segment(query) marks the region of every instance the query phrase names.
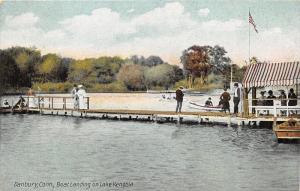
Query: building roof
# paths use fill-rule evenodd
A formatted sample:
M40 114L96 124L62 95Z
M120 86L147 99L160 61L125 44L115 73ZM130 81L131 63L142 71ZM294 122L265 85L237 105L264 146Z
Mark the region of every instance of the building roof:
M285 62L281 63L263 63L253 64L249 65L244 76L243 83L244 87L248 88L253 87L279 86L288 86L298 84L300 84L300 62Z

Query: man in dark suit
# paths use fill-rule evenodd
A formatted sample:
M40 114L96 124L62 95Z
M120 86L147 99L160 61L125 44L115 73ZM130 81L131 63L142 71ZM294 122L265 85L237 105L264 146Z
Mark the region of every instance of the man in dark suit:
M176 113L178 112L182 112L181 111L182 106L183 98L184 95L182 91L183 87L181 85L176 91L176 101L177 99Z

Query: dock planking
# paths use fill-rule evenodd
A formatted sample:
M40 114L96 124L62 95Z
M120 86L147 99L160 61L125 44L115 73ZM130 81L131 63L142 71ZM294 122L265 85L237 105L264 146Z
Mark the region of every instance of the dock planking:
M130 120L143 119L150 121L157 121L160 119L168 119L161 121L171 122L169 121L180 123L191 118L199 123L206 121L210 121L214 123L224 123L229 125L233 123L240 125L248 122L271 121L286 121L294 117L298 122L300 119L300 115L288 116L281 116L275 117L272 115L267 115L259 116L251 114L247 116L240 115L236 116L228 113L217 111L214 112L210 111L184 111L178 113L174 111L154 110L141 110L119 109L91 109L89 106L90 103L88 98L86 98L86 109L73 109L73 99L70 97L44 96L39 96L37 97L25 97L28 104L30 99L37 99L38 102L37 107L30 107L27 103L25 107L20 110L0 108L0 113L4 114L7 113L24 113L37 114L56 115L77 117L82 117L101 118L106 119L110 118L115 119L125 119Z

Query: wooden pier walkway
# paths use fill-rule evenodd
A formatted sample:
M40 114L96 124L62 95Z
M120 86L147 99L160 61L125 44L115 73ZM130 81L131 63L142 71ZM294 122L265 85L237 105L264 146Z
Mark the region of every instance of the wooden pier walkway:
M177 113L173 111L144 110L113 109L90 109L90 105L89 97L85 98L85 107L80 109L74 109L73 98L71 97L45 96L39 96L35 97L29 96L24 98L26 101L25 106L27 107L11 109L4 108L0 109L0 113L35 113L47 115L55 115L80 117L99 118L105 119L128 120L155 121L153 122L168 122L183 123L192 121L196 123L208 122L221 123L229 125L234 124L243 125L252 122L267 121L271 122L278 121L286 121L292 118L300 122L300 115L286 116L281 116L267 115L259 116L255 114L246 117L241 115L237 116L222 112L189 111Z

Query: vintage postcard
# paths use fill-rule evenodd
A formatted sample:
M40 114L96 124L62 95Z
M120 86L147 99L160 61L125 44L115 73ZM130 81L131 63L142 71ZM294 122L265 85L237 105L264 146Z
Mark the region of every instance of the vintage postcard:
M0 0L0 191L103 191L107 190L164 191L299 191L300 94L300 1L295 0L84 0Z

